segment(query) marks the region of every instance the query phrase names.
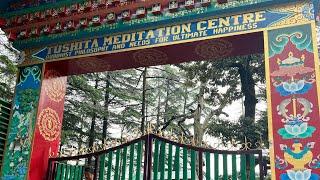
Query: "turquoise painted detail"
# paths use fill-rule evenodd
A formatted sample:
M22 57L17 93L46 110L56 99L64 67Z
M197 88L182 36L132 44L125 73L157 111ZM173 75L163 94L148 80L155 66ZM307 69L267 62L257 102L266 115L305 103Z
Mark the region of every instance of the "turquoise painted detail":
M276 90L280 93L281 96L287 96L301 94L305 94L312 88L312 84L307 83L303 80L302 80L298 82L291 82L290 84L287 82L285 82L281 85L277 87L276 86Z
M287 173L281 174L280 179L281 180L319 180L320 176L314 173L313 172L312 174L310 169L307 169L305 170L298 171L288 170Z
M312 134L315 132L316 128L312 126L310 126L308 127L307 123L303 123L299 126L300 125L285 125L285 128L282 128L278 130L278 134L282 136L283 139L288 139L299 138L303 139L305 138L312 137Z
M304 156L305 155L309 152L310 152L311 149L309 147L305 146L301 152L297 153L293 152L291 149L287 148L283 151L287 153L295 159L302 159Z
M8 137L5 152L3 164L2 174L0 179L7 180L18 180L26 178L29 162L34 129L35 125L36 116L39 97L40 87L40 82L42 65L36 65L27 67L20 69L19 81L16 87L16 94L14 99L13 114L11 118L8 133Z
M309 52L313 53L313 49L312 34L311 30L312 29L307 26L301 25L303 26L297 26L294 28L286 28L278 30L271 31L269 34L269 42L270 40L269 47L269 53L270 57L273 57L274 55L281 54L288 43L291 42L295 45L297 49L301 51L306 50Z

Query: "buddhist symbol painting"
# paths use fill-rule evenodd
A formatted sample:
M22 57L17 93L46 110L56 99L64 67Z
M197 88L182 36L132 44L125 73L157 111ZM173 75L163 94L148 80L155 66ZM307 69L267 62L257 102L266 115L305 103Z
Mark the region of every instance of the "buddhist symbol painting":
M269 64L270 72L271 93L272 113L273 139L276 173L276 178L282 180L316 180L320 179L320 142L318 138L320 137L319 106L317 91L317 74L315 68L315 62L317 59L314 53L314 45L311 24L298 26L268 31Z
M35 65L20 69L19 77L16 88L16 93L14 101L13 111L9 128L8 137L4 159L3 168L2 172L3 176L0 179L8 180L25 179L27 173L29 162L32 144L33 135L35 124L37 112L38 100L39 102L40 82L42 65Z
M59 147L61 131L63 115L64 105L64 100L66 88L67 77L60 75L57 71L53 70L44 70L44 77L42 80L40 96L38 108L37 119L35 126L31 157L29 170L28 179L36 179L39 177L45 177L45 173L47 169L47 161L49 157L57 154Z

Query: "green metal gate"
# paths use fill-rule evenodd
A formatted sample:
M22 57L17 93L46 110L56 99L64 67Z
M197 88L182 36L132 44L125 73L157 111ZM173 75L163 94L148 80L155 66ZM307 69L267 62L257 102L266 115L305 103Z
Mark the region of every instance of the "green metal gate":
M158 136L153 134L149 134L131 142L106 150L90 154L71 157L63 157L50 159L49 166L48 179L81 179L84 173L84 166L67 165L67 161L78 160L85 160L89 158L94 158L94 164L89 167L93 169L94 179L105 180L172 180L172 179L179 180L235 180L239 179L244 180L248 180L263 179L263 171L262 150L226 151L202 148L192 146L178 143Z
M4 152L5 145L7 137L8 127L10 116L10 112L11 104L5 101L0 99L0 161L0 171L2 168L2 163Z

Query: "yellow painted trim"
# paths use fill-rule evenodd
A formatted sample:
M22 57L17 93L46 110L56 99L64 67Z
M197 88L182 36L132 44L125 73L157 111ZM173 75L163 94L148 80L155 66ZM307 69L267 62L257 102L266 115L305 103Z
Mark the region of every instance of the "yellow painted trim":
M213 36L209 36L192 39L187 40L183 40L174 42L170 42L161 44L156 44L148 46L144 46L131 48L123 49L110 52L102 52L98 53L90 54L83 55L57 59L47 60L45 61L46 63L51 62L53 62L65 60L74 59L86 57L92 57L100 55L112 54L117 53L131 51L142 49L146 49L150 48L166 46L192 42L204 40L221 38L226 37L234 36L238 35L242 35L251 33L262 32L267 30L271 30L276 29L288 27L302 25L309 24L313 21L309 21L303 23L286 25L280 26L270 27L257 29L239 32L230 33ZM76 41L69 41L72 42L78 42ZM34 63L37 64L39 64L39 62ZM23 64L20 66L24 66ZM28 66L30 65L29 63Z
M268 125L268 131L270 151L270 156L271 174L271 179L274 180L276 179L275 168L275 158L273 138L273 128L272 109L271 89L270 66L269 59L269 47L268 32L266 29L264 32L264 44L265 64L265 68L266 84L267 90L266 88L267 94L267 105Z
M320 101L320 77L319 56L317 42L316 29L316 25L314 20L311 24L311 30L313 42L312 41L313 45L314 58L315 64L315 70L317 90L318 103L319 104L314 107L319 107ZM320 114L320 107L319 110L319 116Z

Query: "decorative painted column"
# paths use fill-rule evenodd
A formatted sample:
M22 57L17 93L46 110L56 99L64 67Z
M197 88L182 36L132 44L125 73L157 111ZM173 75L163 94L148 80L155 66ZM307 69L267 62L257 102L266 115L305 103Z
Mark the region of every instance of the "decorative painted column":
M59 73L53 70L47 70L43 71L45 65L34 65L32 66L22 67L20 71L14 99L14 106L8 133L8 141L6 145L4 160L4 164L2 172L2 179L7 180L27 179L34 180L41 180L45 179L49 155L57 154L60 141L61 128L62 124L64 105L64 99L66 87L67 77L60 77Z
M48 165L48 159L51 155L55 155L59 152L59 147L61 131L64 108L64 100L66 88L67 77L60 77L60 75L57 71L53 70L46 70L44 74L44 78L42 82L40 97L38 108L37 118L35 126L34 136L33 140L31 157L30 162L30 166L28 174L28 179L33 180L40 180L45 179L47 169Z
M311 22L306 24L266 31L264 32L265 38L266 73L267 81L268 111L269 123L270 155L272 171L272 179L291 180L316 180L320 179L320 119L319 109L320 81L318 51L316 41L315 23Z
M7 142L5 148L5 152L3 160L3 165L2 174L0 179L9 180L25 179L27 174L32 146L33 134L36 120L37 110L40 92L41 83L42 65L34 65L20 68L20 70L15 91L15 96L13 102L13 107L10 124L9 125Z

